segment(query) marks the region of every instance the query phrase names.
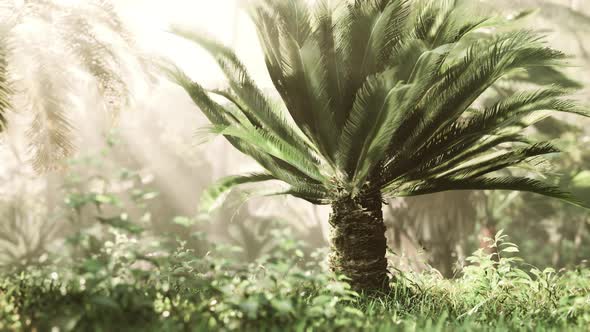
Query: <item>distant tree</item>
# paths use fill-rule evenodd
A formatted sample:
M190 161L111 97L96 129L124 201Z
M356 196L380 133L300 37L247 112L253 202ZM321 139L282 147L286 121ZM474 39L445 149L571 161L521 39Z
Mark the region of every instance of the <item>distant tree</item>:
M255 159L267 172L225 178L207 192L205 207L235 185L274 180L287 183L289 188L272 193L294 195L315 204L331 204L331 244L330 267L336 272L346 275L355 289L366 291L387 289L387 266L382 204L384 198L422 195L450 190L484 190L491 189L528 191L565 200L580 205L584 205L558 188L527 177L494 176L495 172L530 161L538 156L559 151L548 142L534 143L522 136L524 129L547 115L548 110L588 115L565 97L567 92L558 86L519 92L501 99L490 107L478 108L475 103L497 80L515 71L559 65L566 58L564 54L546 46L538 35L529 31L498 32L493 38L477 38L480 28L493 29L495 20L477 18L451 1L406 1L402 0L346 1L309 5L307 1L264 0L252 5L250 12L258 31L269 73L283 102L278 104L262 93L232 50L198 34L178 29L177 33L198 43L213 55L228 78L230 89L209 91L178 70L172 70L173 76L214 125L214 131L221 134L237 149ZM233 106L226 107L215 101L212 94L227 99Z
M412 249L419 253L424 252L426 263L437 270L445 277L452 278L455 274L455 267L457 263L464 255L463 249L466 241L476 228L478 199L482 196L480 192L462 191L453 191L443 193L398 199L390 205L390 209L385 212L385 221L388 228L388 238L396 254L406 254ZM419 258L412 254L411 259L415 260Z

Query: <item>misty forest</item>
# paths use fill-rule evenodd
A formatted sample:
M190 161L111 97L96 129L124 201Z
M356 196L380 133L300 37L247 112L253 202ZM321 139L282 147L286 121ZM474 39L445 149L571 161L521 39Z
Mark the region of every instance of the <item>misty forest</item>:
M588 331L590 327L590 47L590 1L579 0L0 0L0 331Z

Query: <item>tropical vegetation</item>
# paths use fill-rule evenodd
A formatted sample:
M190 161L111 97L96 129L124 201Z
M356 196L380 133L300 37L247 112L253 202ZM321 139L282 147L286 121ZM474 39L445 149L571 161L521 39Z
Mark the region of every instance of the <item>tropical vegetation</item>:
M584 104L588 102L588 58L584 32L590 28L590 5L575 0L325 0L255 0L241 12L235 0L144 2L133 1L0 0L0 331L394 331L586 331L590 323L590 211L590 132ZM146 50L156 59L160 51L172 58L161 62L164 72L152 77Z
M176 33L198 43L212 54L229 80L229 89L209 91L180 71L171 70L173 76L213 124L212 131L221 134L237 149L255 159L267 172L224 178L205 196L205 205L234 185L274 180L284 182L289 186L264 195L288 194L319 204L331 204L330 224L332 228L330 263L333 271L347 276L355 289L366 290L387 289L386 241L382 210L383 198L413 196L453 190L507 190L528 191L565 200L581 206L585 204L557 187L523 175L501 176L499 172L510 167L533 168L542 161L541 156L560 151L549 142L533 142L523 134L526 128L546 117L550 111L589 115L567 97L569 91L557 81L545 86L515 92L485 107L477 104L494 84L508 75L563 65L566 55L547 46L540 35L527 30L503 31L500 19L475 17L455 2L387 0L320 3L312 6L305 1L267 1L251 6L250 14L256 26L270 76L281 100L274 100L260 89L232 50L204 36L180 29ZM223 97L227 103L218 103L211 95Z
M71 161L71 180L64 189L63 217L79 227L93 217L97 222L69 233L67 241L56 251L35 256L28 263L4 266L0 275L0 329L21 331L42 330L78 331L83 330L182 331L218 330L275 331L391 330L426 331L585 330L590 322L590 269L582 264L568 271L535 268L518 256L519 247L501 232L488 239L487 246L499 248L497 257L481 248L467 258L471 265L463 268L459 279L444 279L434 268L421 272L397 271L389 293L384 296L366 296L352 290L345 278L334 275L328 269L324 249L311 250L305 242L293 237L294 227L284 224L271 227L272 248L250 261L244 260L242 254L248 248L221 241L209 241L203 228L209 221L193 217L177 216L168 222L180 228L182 232L167 234L149 229L148 212L158 197L142 184L140 172L123 168L100 179L107 183L105 191L95 192L79 188L110 166L102 153ZM199 243L198 247L177 234L188 234ZM122 190L113 183L134 183Z

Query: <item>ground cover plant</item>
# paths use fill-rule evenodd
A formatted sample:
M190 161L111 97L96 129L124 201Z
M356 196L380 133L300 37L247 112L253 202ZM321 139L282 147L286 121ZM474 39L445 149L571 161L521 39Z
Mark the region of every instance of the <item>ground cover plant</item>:
M501 248L499 261L481 250L469 258L473 265L465 269L457 280L445 280L435 271L419 273L397 273L389 294L379 297L365 296L351 290L349 284L333 275L317 258L323 255L303 256L298 255L299 244L277 230L276 234L285 246L249 265L227 257L227 246L211 245L209 254L202 256L180 245L158 248L157 256L140 244L142 237L110 227L107 238L93 255L83 259L62 261L3 275L0 281L0 326L2 330L105 331L118 330L159 331L251 330L255 331L366 330L385 331L398 330L407 331L538 330L543 331L586 330L590 320L590 269L582 266L572 271L539 270L522 263L513 255L518 247L505 241L507 236L499 234L493 243Z

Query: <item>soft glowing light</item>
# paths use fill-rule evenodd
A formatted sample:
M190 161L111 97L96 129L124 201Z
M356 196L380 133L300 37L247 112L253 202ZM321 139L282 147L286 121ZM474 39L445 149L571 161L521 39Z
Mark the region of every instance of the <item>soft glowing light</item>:
M200 81L215 82L222 80L221 73L207 54L193 45L172 34L167 31L173 26L179 26L200 31L230 46L236 38L237 26L236 16L237 6L236 0L179 0L161 1L127 0L118 4L126 22L130 24L138 37L138 42L149 52L172 60Z

